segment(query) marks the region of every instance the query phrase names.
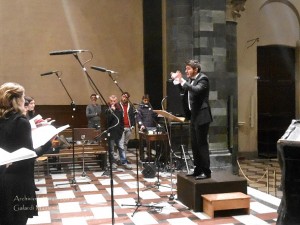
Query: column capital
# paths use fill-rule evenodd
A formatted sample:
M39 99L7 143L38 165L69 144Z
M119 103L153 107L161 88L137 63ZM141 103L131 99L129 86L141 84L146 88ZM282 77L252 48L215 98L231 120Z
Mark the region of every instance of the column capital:
M248 0L226 0L226 20L229 21L235 21L239 18L241 17L241 12L245 10L245 2Z

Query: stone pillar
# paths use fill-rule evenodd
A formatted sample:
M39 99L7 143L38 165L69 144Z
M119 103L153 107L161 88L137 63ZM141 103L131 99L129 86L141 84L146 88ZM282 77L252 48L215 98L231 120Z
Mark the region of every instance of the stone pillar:
M232 100L230 97L236 89L236 82L232 82L232 78L227 74L227 61L226 9L226 0L210 1L194 0L193 11L194 26L193 30L194 34L194 58L198 59L201 63L203 72L208 75L210 82L210 103L214 120L210 127L209 138L211 161L211 167L213 170L218 168L227 169L231 169L231 153L229 147L230 140L229 131L229 122L230 115L229 106L232 105Z
M166 0L166 37L166 59L167 77L171 71L175 71L178 69L184 70L185 67L184 62L188 59L193 58L193 37L192 14L192 0L182 0L178 1L170 0Z
M245 10L244 3L245 5L246 0L226 0L226 34L227 56L227 71L228 77L232 80L232 84L236 87L230 95L231 103L229 106L229 148L232 155L232 170L234 174L237 174L239 169L237 164L238 146L238 114L237 85L237 33L236 29L237 23L237 19L241 17L240 12Z
M178 1L166 0L166 25L167 29L166 36L167 53L166 62L168 72L180 69L184 72L184 62L188 59L192 58L197 59L201 62L203 72L208 75L210 82L210 102L214 119L210 127L209 136L209 140L211 156L211 166L213 170L219 168L232 170L232 152L234 155L236 163L237 143L237 92L236 25L235 23L228 23L227 18L230 14L232 19L237 18L242 8L238 3L245 0L228 1L224 0L182 0Z

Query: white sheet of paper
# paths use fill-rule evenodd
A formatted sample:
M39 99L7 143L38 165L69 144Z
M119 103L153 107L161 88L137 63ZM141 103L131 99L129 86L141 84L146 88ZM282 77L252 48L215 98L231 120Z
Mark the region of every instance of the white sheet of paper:
M47 143L49 140L62 131L70 127L69 125L65 125L61 127L57 128L50 124L49 124L38 127L34 128L33 127L32 132L33 148L35 149Z
M27 159L36 157L37 156L35 151L25 148L21 148L11 153L1 148L0 149L0 165L4 165L10 163Z

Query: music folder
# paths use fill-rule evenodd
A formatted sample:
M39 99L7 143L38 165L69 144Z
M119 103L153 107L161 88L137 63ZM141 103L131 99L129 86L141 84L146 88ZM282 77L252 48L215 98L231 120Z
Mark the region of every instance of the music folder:
M185 118L183 117L177 117L164 110L153 110L153 111L162 116L173 122L184 122L185 120Z

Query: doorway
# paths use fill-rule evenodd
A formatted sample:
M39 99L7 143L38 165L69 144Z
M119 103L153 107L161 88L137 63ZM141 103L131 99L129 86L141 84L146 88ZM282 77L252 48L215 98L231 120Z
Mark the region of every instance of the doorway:
M273 158L277 156L277 141L284 133L291 122L291 120L295 118L295 49L291 47L278 45L272 45L270 46L259 46L257 50L257 73L259 78L257 83L258 119L258 156L260 157Z

